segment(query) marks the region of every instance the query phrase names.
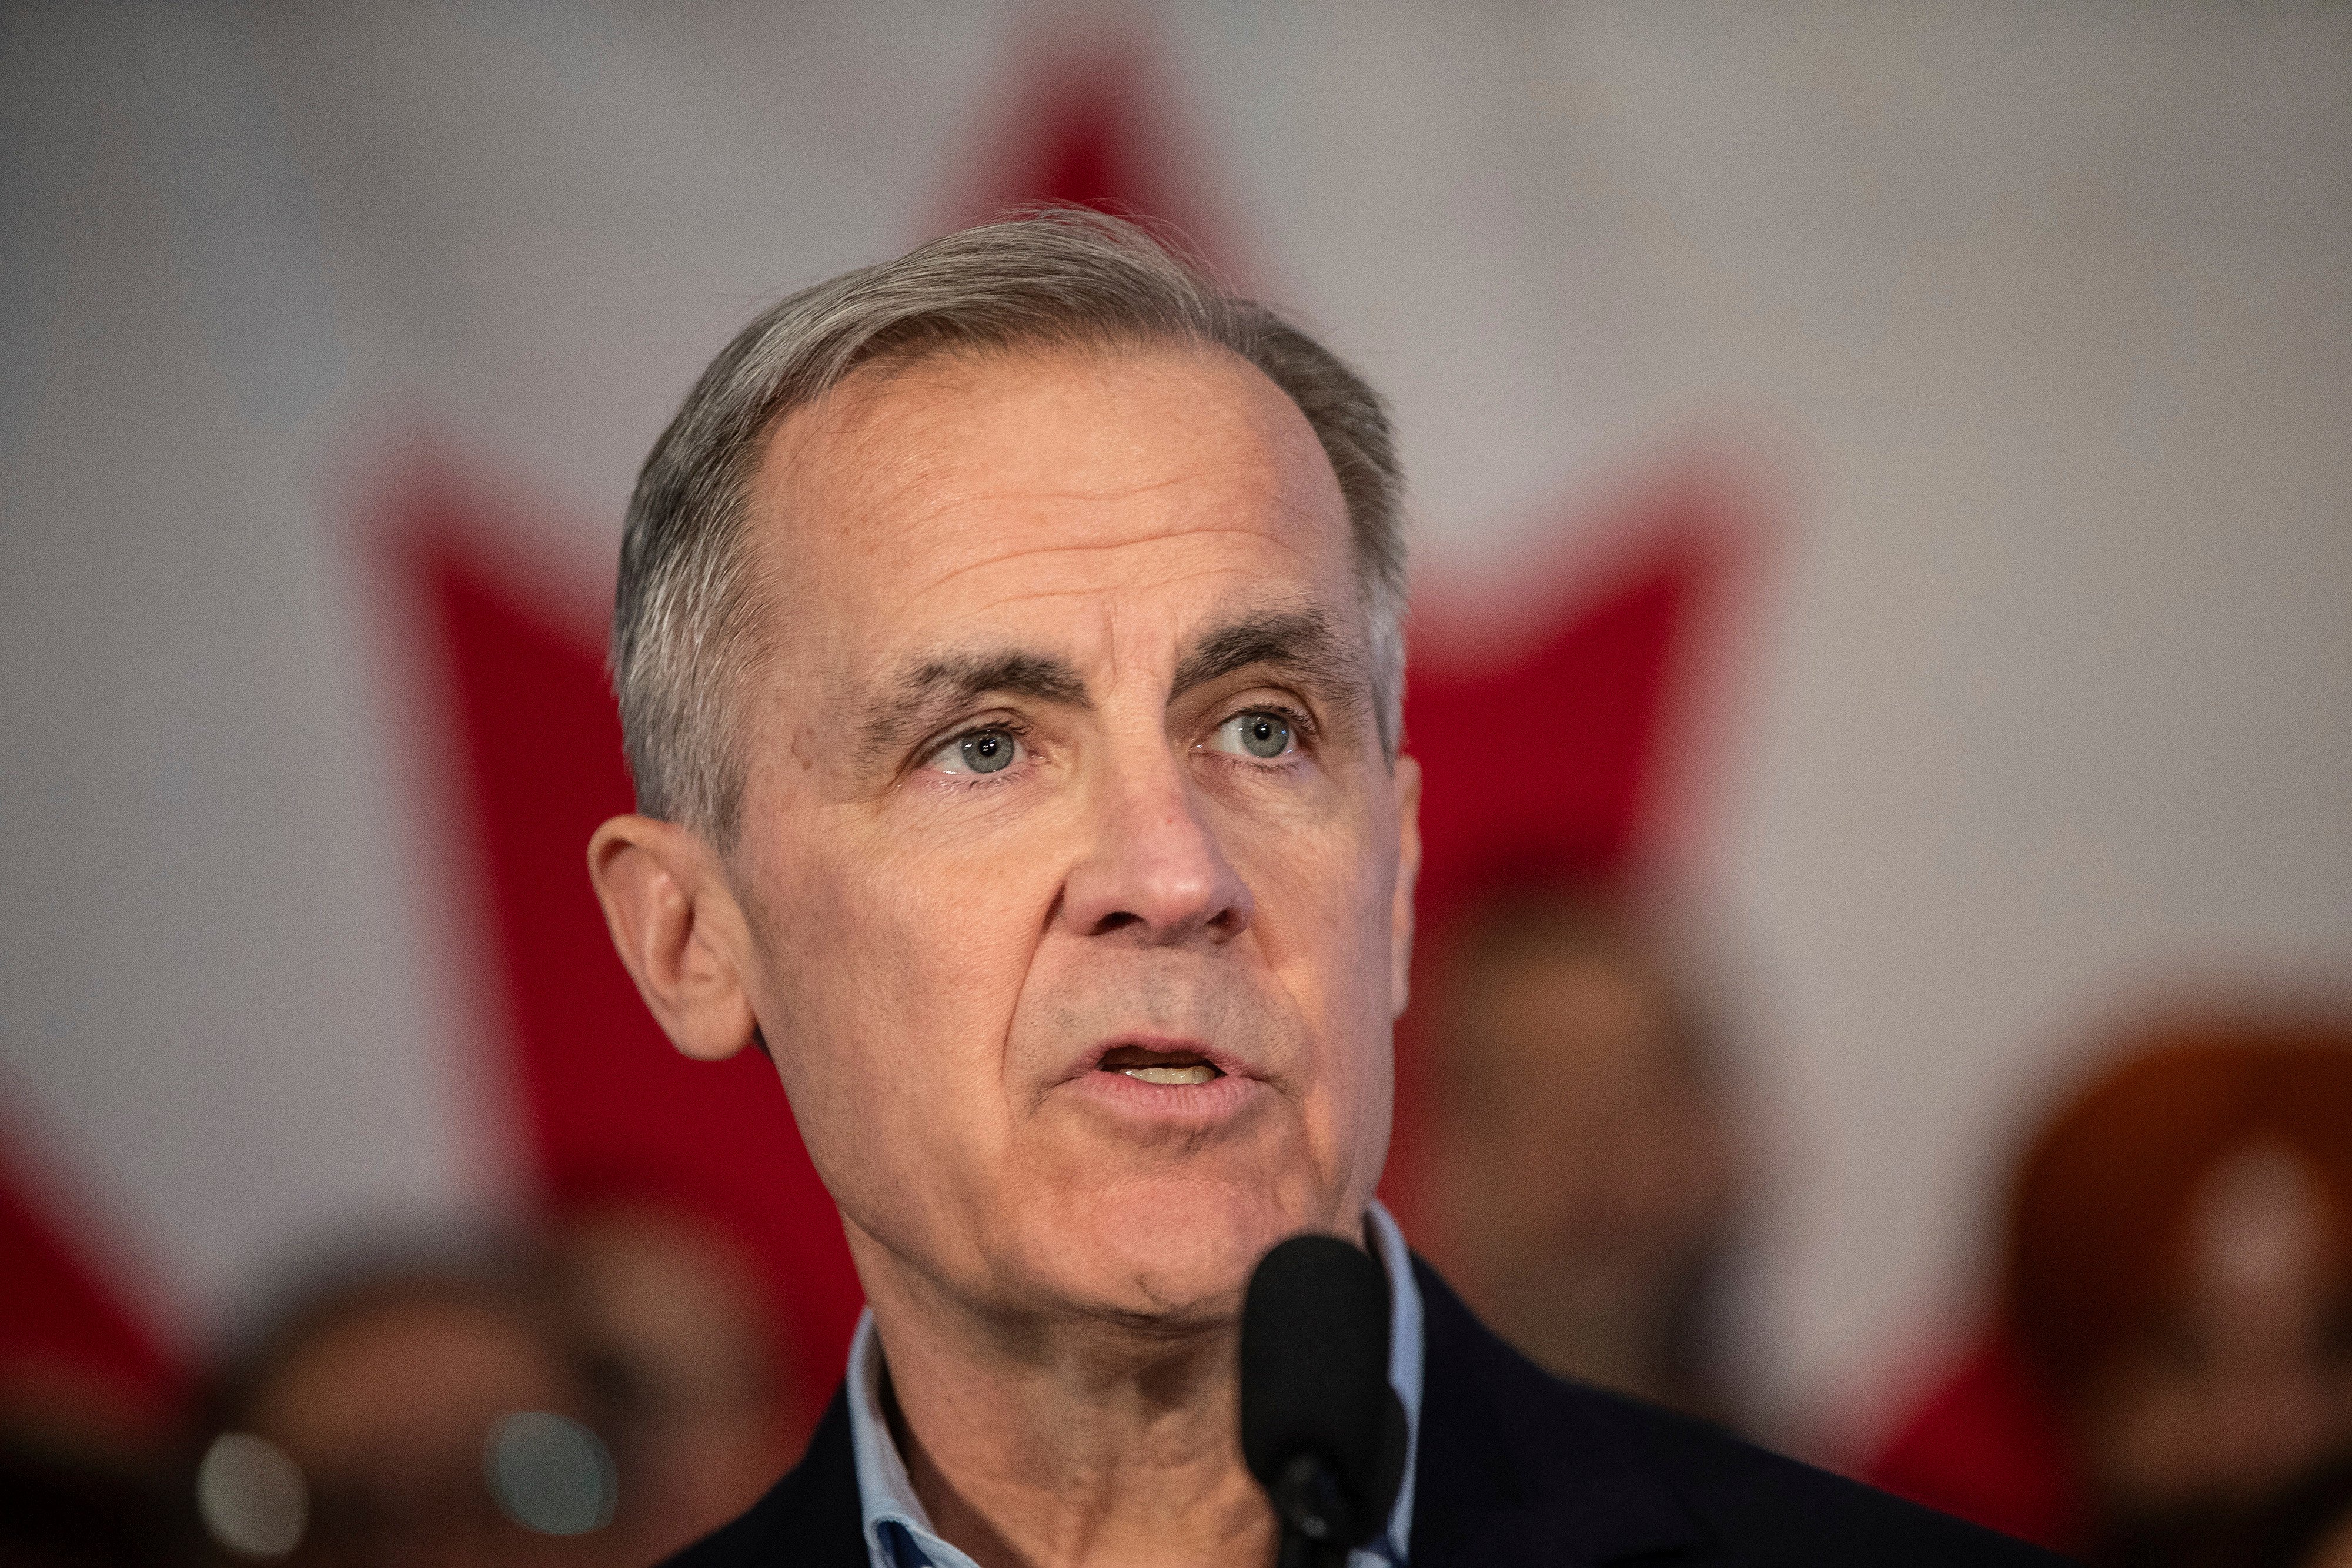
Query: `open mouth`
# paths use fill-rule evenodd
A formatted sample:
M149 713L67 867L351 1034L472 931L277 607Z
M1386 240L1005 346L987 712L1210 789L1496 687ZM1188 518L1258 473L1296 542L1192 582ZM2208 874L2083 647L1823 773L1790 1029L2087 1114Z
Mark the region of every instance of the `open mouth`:
M1142 1082L1163 1085L1184 1086L1205 1084L1225 1075L1206 1059L1195 1053L1159 1051L1134 1046L1121 1046L1106 1052L1097 1065L1099 1071L1118 1072Z

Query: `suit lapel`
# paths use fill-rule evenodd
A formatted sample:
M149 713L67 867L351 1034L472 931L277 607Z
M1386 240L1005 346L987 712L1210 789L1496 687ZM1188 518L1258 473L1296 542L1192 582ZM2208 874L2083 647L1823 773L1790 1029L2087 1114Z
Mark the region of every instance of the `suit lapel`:
M1434 1272L1416 1258L1415 1271L1424 1306L1424 1382L1410 1558L1412 1568L1445 1568L1515 1561L1599 1565L1646 1553L1665 1563L1705 1544L1700 1526L1643 1454L1643 1444L1608 1402L1540 1371L1487 1332Z
M754 1526L742 1561L747 1568L868 1568L869 1555L865 1538L845 1388L836 1391L801 1461L756 1506L749 1521Z

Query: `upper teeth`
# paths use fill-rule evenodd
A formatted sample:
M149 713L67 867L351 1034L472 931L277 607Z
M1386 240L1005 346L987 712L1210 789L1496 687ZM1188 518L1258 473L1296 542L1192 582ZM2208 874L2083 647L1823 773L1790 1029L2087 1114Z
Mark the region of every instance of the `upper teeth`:
M1136 1080L1155 1084L1187 1085L1206 1083L1218 1075L1214 1068L1204 1062L1184 1066L1153 1066L1119 1068L1120 1071Z

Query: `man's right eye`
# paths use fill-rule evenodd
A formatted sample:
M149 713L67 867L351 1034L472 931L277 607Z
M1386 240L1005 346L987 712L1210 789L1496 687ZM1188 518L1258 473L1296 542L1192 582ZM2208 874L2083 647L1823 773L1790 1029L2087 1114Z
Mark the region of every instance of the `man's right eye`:
M1024 754L1017 737L1011 730L1001 727L988 727L969 731L943 742L928 758L928 766L939 772L961 775L984 775L1003 771Z

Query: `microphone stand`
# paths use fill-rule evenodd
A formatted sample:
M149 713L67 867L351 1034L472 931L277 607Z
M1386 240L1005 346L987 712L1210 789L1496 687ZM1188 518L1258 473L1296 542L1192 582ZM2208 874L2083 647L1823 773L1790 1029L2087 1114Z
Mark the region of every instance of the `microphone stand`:
M1354 1511L1325 1459L1309 1450L1295 1455L1285 1466L1271 1494L1281 1529L1281 1544L1276 1568L1344 1568L1350 1550L1346 1542L1362 1532L1348 1530Z

